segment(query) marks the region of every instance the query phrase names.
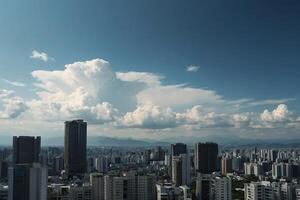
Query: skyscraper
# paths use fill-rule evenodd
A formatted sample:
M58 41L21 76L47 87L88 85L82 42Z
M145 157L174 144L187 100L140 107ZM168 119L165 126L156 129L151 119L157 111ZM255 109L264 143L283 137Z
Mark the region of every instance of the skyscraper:
M65 169L67 174L70 175L82 174L86 172L86 163L87 157L86 157L87 135L87 123L82 120L75 120L71 121L66 121L65 124L65 138L64 153Z
M195 155L194 153L195 167L196 171L201 173L208 174L213 173L211 172L217 171L217 163L218 149L218 145L215 143L198 143L196 144L195 145Z
M94 174L90 174L90 183L92 187L92 196L93 200L104 200L104 178L103 174L97 173L92 173Z
M47 199L47 179L48 177L47 172L47 168L42 166L37 163L32 164L17 164L9 168L9 195L8 193L9 200L43 200Z
M189 185L190 183L190 166L191 168L190 162L190 158L189 153L187 147L187 145L182 143L171 144L171 167L170 165L172 178L173 184L174 182L176 186L185 185Z
M187 152L187 148L186 144L181 143L177 143L175 144L171 144L171 156L179 156L181 154L186 154Z
M41 142L41 137L22 136L16 137L18 136L14 136L13 139L13 163L16 164L31 164L39 161L40 148Z

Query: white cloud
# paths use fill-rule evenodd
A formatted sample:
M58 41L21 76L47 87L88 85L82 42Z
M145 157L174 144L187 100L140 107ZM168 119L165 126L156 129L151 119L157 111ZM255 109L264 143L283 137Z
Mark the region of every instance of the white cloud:
M121 120L121 124L126 127L140 128L155 129L169 128L177 126L176 121L176 114L169 108L163 108L149 103L147 104L137 106L136 110L135 111L126 113L124 117Z
M133 71L129 72L117 72L116 74L118 79L123 80L121 81L136 82L144 83L150 86L157 86L161 84L161 79L165 78L164 77L156 74L144 72L136 72Z
M54 60L54 58L49 57L47 53L43 52L38 52L40 51L33 50L31 55L30 58L40 60L46 62L49 60Z
M268 100L258 101L250 99L227 100L215 91L207 89L194 87L184 84L173 85L163 84L164 76L146 72L115 72L108 61L99 59L67 64L63 70L49 71L43 70L33 71L32 75L35 80L36 98L25 101L10 91L0 92L0 119L12 119L17 117L28 124L31 119L49 123L57 123L74 118L82 118L96 126L105 127L105 132L125 128L139 130L145 134L161 128L163 132L167 129L186 131L186 134L192 133L196 134L200 130L216 129L225 130L257 130L275 128L299 128L297 117L289 110L285 104L281 104L272 111L266 110L261 113L252 111L253 106L273 105L289 101L291 99Z
M199 70L199 66L193 65L189 65L191 66L187 66L186 71L191 72L197 72Z
M11 81L6 79L2 79L4 82L17 87L24 87L27 85L24 83L15 81Z
M288 110L287 105L283 104L279 104L277 108L270 112L270 111L266 109L263 113L261 113L260 117L262 121L267 122L283 122L291 120L291 117L292 113Z
M5 119L16 118L22 114L27 108L23 99L17 96L16 96L14 92L9 90L0 90L0 119Z

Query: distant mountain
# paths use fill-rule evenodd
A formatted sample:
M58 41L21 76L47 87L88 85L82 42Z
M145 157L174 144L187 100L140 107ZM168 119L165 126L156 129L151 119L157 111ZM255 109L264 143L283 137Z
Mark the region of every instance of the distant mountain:
M198 142L215 142L220 145L227 146L254 146L277 147L300 147L300 139L288 139L284 140L276 139L270 139L266 140L262 139L251 139L236 137L223 137L219 136L199 137L175 137L164 139L164 141L159 141L147 139L138 139L113 137L97 136L89 136L88 139L88 146L98 146L109 147L113 146L118 147L129 147L162 146L168 146L173 143L182 142L191 145ZM42 146L64 146L64 137L42 137ZM12 146L12 136L0 136L0 145L5 146Z

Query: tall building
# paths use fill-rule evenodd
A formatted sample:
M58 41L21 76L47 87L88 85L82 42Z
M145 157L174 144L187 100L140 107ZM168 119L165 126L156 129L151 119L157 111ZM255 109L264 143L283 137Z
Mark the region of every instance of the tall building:
M94 173L90 175L90 182L92 189L92 196L93 200L104 200L104 178L103 174L99 173Z
M267 182L263 181L264 182L254 182L245 184L244 188L245 190L244 195L244 199L247 200L272 200L275 198L275 194L274 189L270 183L271 182Z
M188 154L181 154L178 156L173 156L172 163L172 179L173 183L177 186L185 185L189 185L190 183L190 158Z
M202 174L198 173L196 181L196 196L197 200L210 200L210 196L211 182L211 175L206 174Z
M214 177L216 178L212 178L211 187L211 193L214 200L232 200L232 192L231 179L228 177Z
M137 176L133 174L128 174L130 175L122 176L110 176L108 175L104 176L104 200L150 200L155 199L155 180L154 176Z
M198 173L198 175L196 181L196 199L199 200L209 200L213 199L214 200L231 200L232 198L232 192L231 179L228 177L222 177L211 174L204 174Z
M16 137L18 136L14 136L13 139L13 163L16 164L31 164L35 162L39 162L39 158L41 141L41 137L22 136Z
M8 172L9 174L9 191L8 196L9 200L43 200L47 199L47 187L48 171L46 167L42 167L38 162L33 164L17 164L12 167L10 167Z
M195 161L194 162L196 171L201 173L208 174L217 171L217 165L218 149L218 145L215 143L199 143L195 144L195 152L194 156Z
M179 156L181 154L186 154L187 152L187 148L186 144L181 143L177 143L175 144L171 144L171 156Z
M228 173L232 173L232 159L230 158L223 158L221 162L221 173L222 175L226 175Z
M153 176L138 176L137 179L137 200L151 200L155 199L155 177Z
M66 121L65 123L64 154L64 161L65 169L67 174L73 176L71 175L81 174L85 173L87 169L87 158L86 154L87 138L87 123L82 120L74 120L72 121Z
M191 165L189 153L187 147L187 145L182 143L171 144L171 167L170 165L172 179L173 183L177 186L184 185L189 185L190 183L190 171Z

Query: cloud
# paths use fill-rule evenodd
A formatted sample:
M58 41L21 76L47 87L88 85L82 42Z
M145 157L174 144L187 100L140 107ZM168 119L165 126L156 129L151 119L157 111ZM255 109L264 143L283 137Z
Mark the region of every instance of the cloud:
M0 119L7 119L16 118L26 111L27 107L24 101L21 97L16 96L14 92L10 90L0 90Z
M148 103L149 104L140 105L132 112L127 112L123 118L121 120L121 124L126 127L139 128L156 129L171 128L177 126L176 123L176 114L169 108L164 108Z
M43 52L39 52L35 50L33 50L31 55L30 58L40 60L46 62L49 60L54 60L54 58L49 57L47 53Z
M34 79L34 87L35 97L26 101L11 91L2 90L0 96L0 118L10 120L15 118L27 124L31 121L40 121L35 124L47 123L47 127L53 124L60 126L62 121L77 118L82 118L88 121L94 127L102 128L100 132L110 132L124 130L137 132L137 130L144 134L170 130L185 132L185 134L197 134L201 132L220 130L226 132L232 131L237 133L240 131L256 133L260 130L279 129L299 129L300 121L295 114L288 109L285 103L293 99L278 99L256 100L247 98L232 100L226 99L215 91L198 87L192 87L186 84L164 84L164 76L159 74L144 72L115 72L109 62L101 59L75 62L67 65L63 69L53 71L41 70L33 71L31 74ZM254 106L279 105L272 110L253 111Z
M193 65L188 66L186 67L186 71L191 72L197 72L199 70L199 66Z
M24 87L27 85L24 83L15 81L11 81L6 79L2 79L3 81L11 85L18 87Z
M76 62L72 64L66 65L64 71L33 71L32 75L37 81L35 85L41 90L37 93L39 98L31 102L33 110L42 110L50 113L45 117L56 120L58 115L62 118L79 117L87 118L91 121L99 123L104 123L108 121L113 121L118 114L120 110L127 110L135 107L136 103L135 94L142 88L142 84L138 85L122 81L117 78L116 73L111 70L111 66L107 61L99 59L96 59L84 62Z
M143 72L136 72L132 71L130 72L117 72L116 74L118 79L123 80L121 81L134 82L138 82L147 84L149 86L159 86L161 83L161 79L165 78L163 76L151 73Z
M288 110L287 105L283 104L279 104L277 108L272 111L267 110L267 109L263 111L260 116L260 119L265 122L281 122L290 121L291 119L292 113Z
M287 103L287 102L295 100L294 98L287 98L285 99L268 99L264 100L256 101L249 102L249 105L252 106L270 105L275 105Z

